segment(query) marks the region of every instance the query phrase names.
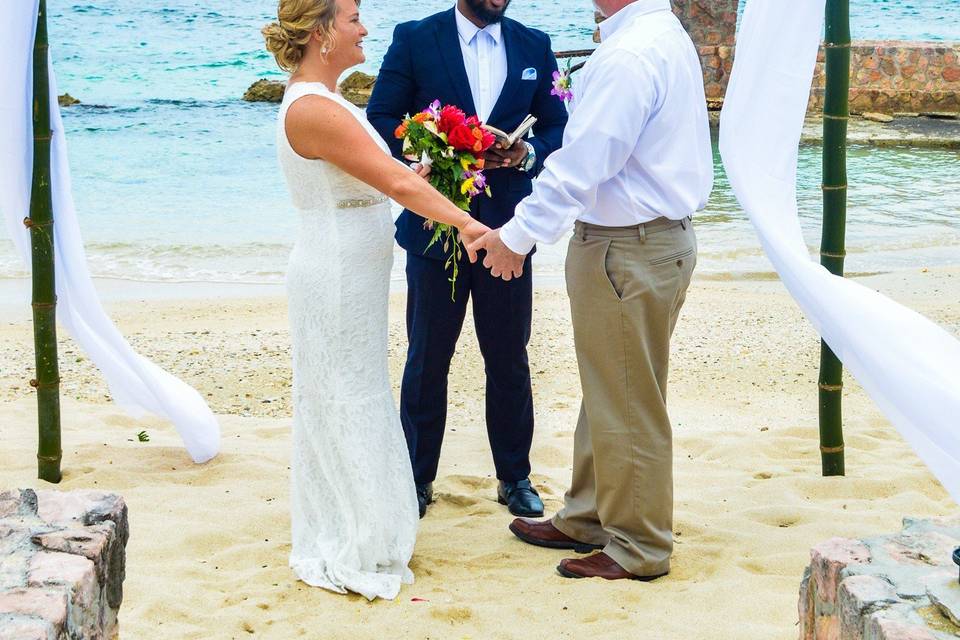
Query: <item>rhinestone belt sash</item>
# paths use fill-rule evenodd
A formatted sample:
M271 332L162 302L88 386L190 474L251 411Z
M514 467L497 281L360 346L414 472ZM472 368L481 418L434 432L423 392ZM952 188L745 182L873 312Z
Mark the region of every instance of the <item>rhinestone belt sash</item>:
M348 209L365 208L370 207L387 202L388 200L387 196L380 195L378 196L374 196L362 198L339 200L336 204L336 209Z

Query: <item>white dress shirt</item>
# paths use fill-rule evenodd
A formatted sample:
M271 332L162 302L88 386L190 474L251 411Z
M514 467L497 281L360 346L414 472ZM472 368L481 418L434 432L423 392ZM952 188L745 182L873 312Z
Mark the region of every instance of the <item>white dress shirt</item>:
M533 192L518 205L514 218L501 228L501 240L515 253L528 254L537 242L556 243L578 220L602 226L633 226L661 217L679 220L705 207L713 182L712 151L701 67L697 50L671 9L669 0L637 0L600 24L602 42L583 69L573 77L574 102L561 147L546 160L544 169L535 182Z
M499 97L506 80L508 68L505 47L502 40L501 24L497 23L491 24L482 29L478 27L469 20L456 7L455 15L464 64L477 114L481 121L487 121ZM467 105L457 105L466 110Z

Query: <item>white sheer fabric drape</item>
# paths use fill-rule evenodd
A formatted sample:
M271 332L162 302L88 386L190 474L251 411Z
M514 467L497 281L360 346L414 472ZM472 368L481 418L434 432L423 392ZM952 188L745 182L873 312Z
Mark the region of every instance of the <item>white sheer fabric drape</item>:
M738 37L733 71L721 118L720 148L727 175L739 201L751 219L767 255L785 285L811 323L955 499L960 502L960 342L936 324L858 283L831 275L811 259L803 241L797 215L796 182L798 147L823 26L824 0L748 0Z
M216 418L200 395L192 388L134 352L104 312L89 273L73 202L65 136L58 106L56 85L51 64L52 183L55 228L58 319L103 373L117 402L134 415L149 412L170 420L176 427L192 460L199 463L212 459L220 449L220 433ZM21 221L28 215L32 175L32 52L38 5L38 0L13 0L0 3L0 167L0 215L5 219L9 233L28 267L31 255L29 235Z

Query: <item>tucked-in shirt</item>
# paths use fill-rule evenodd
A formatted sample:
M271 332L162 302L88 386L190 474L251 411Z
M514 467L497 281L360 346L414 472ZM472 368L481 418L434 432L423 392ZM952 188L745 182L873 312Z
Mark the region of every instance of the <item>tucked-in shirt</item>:
M491 24L481 29L465 17L457 7L455 14L461 49L472 96L478 117L484 122L488 119L499 97L506 80L508 70L505 46L502 39L501 25L497 23Z
M671 10L669 0L637 0L600 24L601 44L581 71L573 76L574 101L561 148L548 158L531 194L518 205L514 218L501 228L501 238L508 248L519 254L528 254L537 242L554 243L561 239L577 220L603 226L632 226L662 217L679 220L705 207L713 182L712 149L700 61L696 48Z

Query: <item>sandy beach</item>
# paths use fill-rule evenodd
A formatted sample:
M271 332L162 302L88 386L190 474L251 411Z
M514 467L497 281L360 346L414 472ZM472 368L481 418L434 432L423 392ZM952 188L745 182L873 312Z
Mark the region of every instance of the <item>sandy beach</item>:
M129 503L131 530L120 635L131 639L342 638L494 639L499 638L795 639L797 591L810 546L833 536L861 537L898 530L903 516L957 515L957 507L852 379L846 389L847 478L820 478L817 427L818 339L777 280L699 280L693 285L674 341L670 401L675 434L676 487L675 552L672 575L651 584L566 580L553 569L565 553L525 546L505 529L512 517L495 500L496 485L483 424L482 364L470 320L461 339L451 378L451 409L435 504L422 524L413 566L417 579L394 603L339 596L299 584L287 566L290 400L289 338L282 289L158 292L149 283L105 284L110 314L139 351L198 388L221 418L224 452L205 466L192 465L171 425L155 419L133 419L109 401L108 387L72 341L62 340L65 489L94 488L121 493ZM560 289L537 290L531 356L537 417L533 474L551 513L559 507L568 481L579 390L566 295ZM35 399L28 384L33 368L29 306L12 306L6 298L0 309L0 487L35 487ZM960 268L922 269L915 269L859 279L938 322L954 334L960 334ZM398 385L405 349L402 293L391 302L390 361L392 379ZM150 433L147 444L136 440L141 429Z

